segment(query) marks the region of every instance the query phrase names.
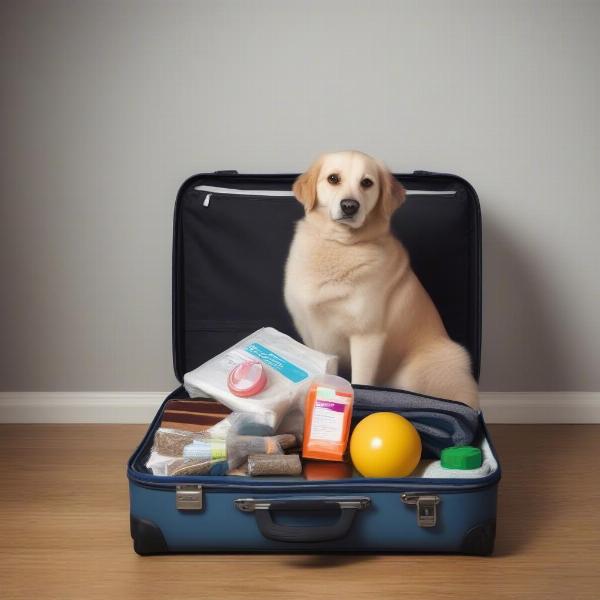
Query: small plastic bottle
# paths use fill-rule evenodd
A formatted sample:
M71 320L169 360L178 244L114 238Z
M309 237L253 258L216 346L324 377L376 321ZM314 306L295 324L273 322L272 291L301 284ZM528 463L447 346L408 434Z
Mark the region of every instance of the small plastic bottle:
M347 446L350 428L354 396L351 384L343 378L333 375L323 375L314 378L306 397L304 437L302 456L305 458L334 461L342 461Z

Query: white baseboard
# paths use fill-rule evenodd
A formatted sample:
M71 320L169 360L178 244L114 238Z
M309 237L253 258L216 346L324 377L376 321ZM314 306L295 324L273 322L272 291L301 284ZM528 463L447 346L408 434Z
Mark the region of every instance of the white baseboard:
M600 423L600 392L484 392L480 393L481 406L487 423L532 423Z
M149 423L166 396L167 392L0 392L0 423ZM481 407L488 423L600 423L600 392L481 392Z
M168 394L164 392L0 392L0 423L149 423Z

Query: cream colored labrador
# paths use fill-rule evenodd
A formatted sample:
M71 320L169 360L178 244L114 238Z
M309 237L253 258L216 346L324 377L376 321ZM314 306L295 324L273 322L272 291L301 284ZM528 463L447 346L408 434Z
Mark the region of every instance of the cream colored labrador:
M287 261L285 277L285 300L298 331L307 345L321 351L338 355L342 368L351 369L353 383L394 387L463 402L478 409L477 385L471 373L470 359L466 350L449 338L436 307L412 270L407 252L390 230L390 216L405 198L404 189L382 163L361 152L347 151L323 155L294 183L293 193L305 207L305 217L298 223Z

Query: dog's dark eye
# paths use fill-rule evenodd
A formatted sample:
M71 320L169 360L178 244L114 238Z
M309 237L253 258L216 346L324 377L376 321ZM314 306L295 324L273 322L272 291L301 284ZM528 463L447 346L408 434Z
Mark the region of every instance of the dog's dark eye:
M369 188L373 185L373 181L369 178L363 178L360 183L363 188Z
M336 174L332 174L327 177L327 180L330 184L335 185L339 184L340 183L340 179L338 175Z

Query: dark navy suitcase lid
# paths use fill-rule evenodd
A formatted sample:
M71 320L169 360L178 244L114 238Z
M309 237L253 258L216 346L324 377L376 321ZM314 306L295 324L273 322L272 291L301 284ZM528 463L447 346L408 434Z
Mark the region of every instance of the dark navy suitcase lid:
M184 374L259 328L271 326L299 339L283 300L283 273L295 222L303 216L303 207L290 195L281 194L290 191L297 174L249 175L228 170L209 174L198 174L185 181L178 192L174 218L172 298L173 304L173 357L176 376L181 382ZM455 175L416 171L412 174L396 174L407 190L407 201L392 217L392 229L408 250L414 270L436 304L450 336L470 351L475 377L479 376L481 339L481 217L477 194L468 182ZM272 195L250 194L252 190L279 192ZM227 194L218 188L243 191Z

